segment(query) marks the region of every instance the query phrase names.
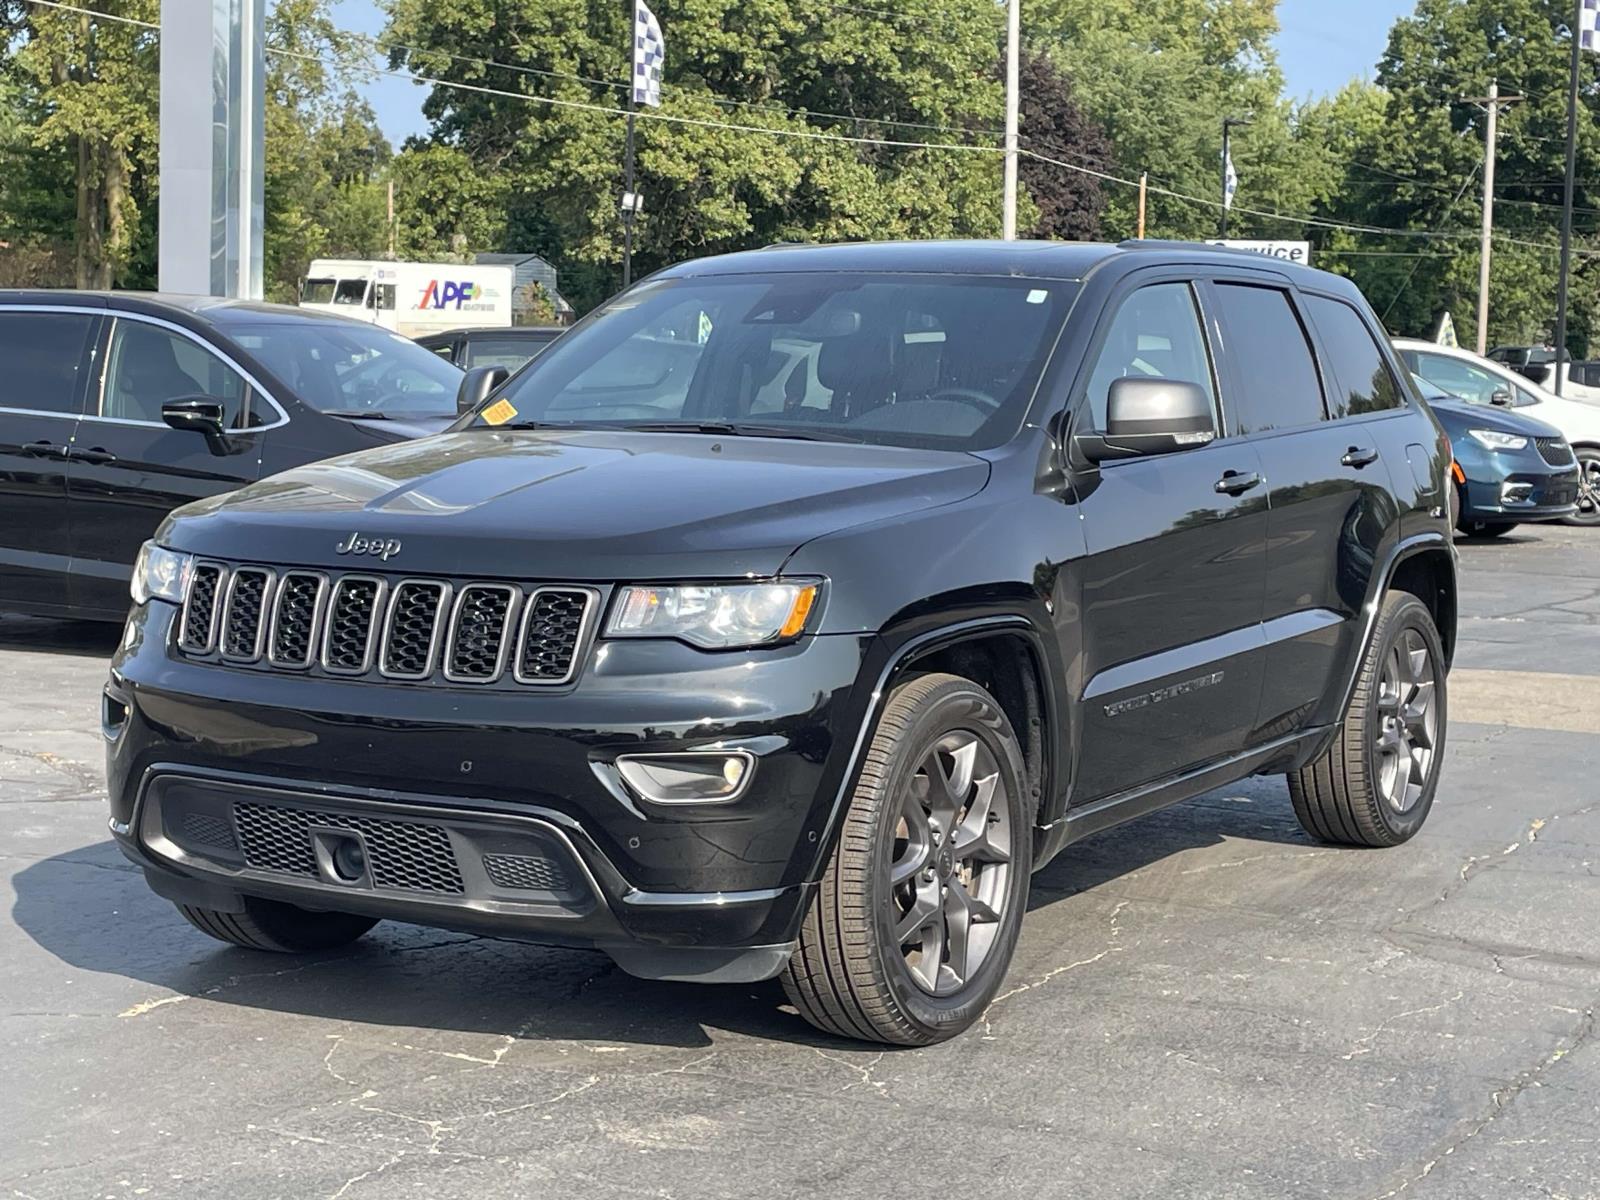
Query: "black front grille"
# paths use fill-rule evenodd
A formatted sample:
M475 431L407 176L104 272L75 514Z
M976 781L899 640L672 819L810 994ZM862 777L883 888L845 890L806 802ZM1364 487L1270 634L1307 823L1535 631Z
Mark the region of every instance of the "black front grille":
M370 653L383 585L381 581L372 577L343 577L334 585L324 647L323 664L327 670L342 673L364 673L371 665Z
M448 587L438 582L408 581L396 585L386 621L381 653L381 669L385 675L409 678L424 678L433 670L441 617L448 600Z
M473 584L464 588L457 603L446 656L445 673L447 678L458 681L488 681L498 678L503 668L516 591L508 586L489 584Z
M224 609L219 648L224 657L250 661L260 656L264 628L265 606L271 581L270 572L254 567L241 567L233 572Z
M548 858L538 856L499 854L484 854L482 860L486 875L498 887L510 890L561 892L569 889L569 881L560 864Z
M1539 453L1546 463L1553 466L1564 466L1573 464L1575 459L1569 444L1562 437L1536 437L1534 441Z
M218 656L234 666L262 663L277 669L321 669L335 675L421 682L443 679L456 684L491 684L507 676L526 686L565 686L576 676L601 608L601 593L587 587L552 585L523 588L507 583L383 577L369 574L331 575L313 570L198 563L179 625L179 649L192 656Z
M198 653L205 653L211 651L216 621L216 612L223 575L223 568L210 562L195 565L183 613L179 644L183 649Z
M465 888L448 835L442 828L433 825L238 801L232 809L247 867L311 877L319 876L310 831L316 827L348 830L361 834L374 887L461 895Z
M231 825L222 817L200 812L189 812L183 816L179 833L180 839L188 845L234 850L236 842Z
M585 629L591 598L589 592L573 589L547 589L537 591L528 603L519 650L516 675L520 681L535 683L561 683L571 676Z
M309 667L315 652L319 600L326 582L322 576L307 572L287 572L279 581L267 657L274 665L288 667Z

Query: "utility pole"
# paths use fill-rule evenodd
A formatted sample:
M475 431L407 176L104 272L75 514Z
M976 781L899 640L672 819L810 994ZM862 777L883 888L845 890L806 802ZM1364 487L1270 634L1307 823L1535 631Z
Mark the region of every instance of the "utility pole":
M1575 0L1575 10L1569 33L1571 42L1562 228L1560 242L1554 392L1558 397L1563 394L1564 365L1568 352L1566 347L1577 139L1577 113L1579 101L1581 56L1585 39L1585 0Z
M1142 240L1146 238L1146 221L1148 176L1148 172L1141 172L1139 182L1137 221L1137 239Z
M1491 81L1487 97L1466 97L1464 101L1483 107L1487 114L1485 133L1485 158L1483 172L1483 190L1478 307L1477 316L1476 351L1480 355L1486 354L1489 306L1495 170L1497 152L1498 112L1501 106L1509 106L1522 100L1521 96L1503 96L1499 94L1497 81Z
M1006 86L1005 109L1003 199L1003 239L1015 241L1018 182L1019 67L1020 19L1020 0L1007 0Z
M388 245L388 258L393 261L396 257L396 231L394 201L394 181L391 177L387 182L386 194Z

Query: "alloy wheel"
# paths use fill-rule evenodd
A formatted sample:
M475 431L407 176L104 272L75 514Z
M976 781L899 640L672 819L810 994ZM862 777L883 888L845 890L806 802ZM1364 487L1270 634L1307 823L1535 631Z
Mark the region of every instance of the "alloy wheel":
M1584 455L1578 462L1580 472L1576 520L1586 523L1600 522L1600 455Z
M1380 676L1376 702L1379 729L1374 743L1377 754L1377 788L1383 800L1397 815L1410 811L1420 799L1430 779L1437 740L1436 680L1430 652L1420 632L1406 627L1386 654Z
M926 751L903 793L887 867L894 939L917 986L932 995L945 996L961 990L983 965L1001 932L1010 890L1012 798L1008 793L993 752L976 734L958 729L944 734Z

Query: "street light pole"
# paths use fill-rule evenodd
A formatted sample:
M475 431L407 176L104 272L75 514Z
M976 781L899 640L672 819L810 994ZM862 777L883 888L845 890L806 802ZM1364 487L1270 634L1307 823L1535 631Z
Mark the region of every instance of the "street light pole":
M1019 85L1020 0L1008 0L1007 13L1006 80L1003 181L1003 239L1015 241L1017 230Z
M1492 81L1486 97L1468 98L1468 102L1484 106L1487 114L1485 133L1485 159L1483 171L1483 194L1480 241L1480 262L1476 341L1476 350L1479 355L1486 354L1492 253L1493 197L1498 135L1498 111L1502 105L1508 106L1522 100L1521 96L1500 96L1497 81Z

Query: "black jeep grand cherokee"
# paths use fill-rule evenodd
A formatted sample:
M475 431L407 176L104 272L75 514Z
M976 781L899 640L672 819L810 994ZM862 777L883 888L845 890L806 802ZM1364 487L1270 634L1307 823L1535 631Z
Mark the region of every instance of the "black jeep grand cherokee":
M1339 277L1191 244L923 244L780 248L681 265L620 294L445 434L301 468L175 512L146 550L104 703L114 835L159 891L206 933L254 949L303 952L354 940L382 917L603 950L633 974L716 983L780 977L801 1014L835 1034L917 1045L954 1035L979 1017L1007 971L1034 871L1077 838L1253 773L1287 773L1296 814L1317 839L1389 847L1414 835L1430 810L1443 751L1456 584L1445 488L1449 449L1356 289Z

